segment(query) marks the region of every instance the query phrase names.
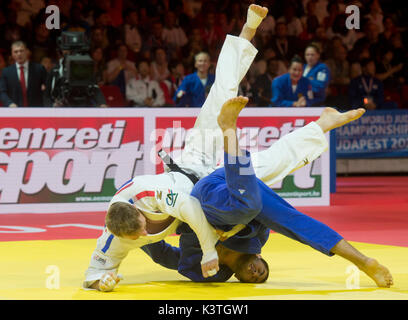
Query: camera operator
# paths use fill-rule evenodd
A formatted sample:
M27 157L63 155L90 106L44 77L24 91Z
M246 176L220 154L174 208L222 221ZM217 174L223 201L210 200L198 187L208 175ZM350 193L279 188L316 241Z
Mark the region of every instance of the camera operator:
M69 60L75 60L76 57L88 63L88 65L93 64L93 60L88 55L81 53L88 50L85 43L82 48L74 47L70 48L70 44L63 41L68 41L62 38L58 53L59 59L57 64L48 74L46 82L46 88L44 94L44 105L50 107L88 107L92 106L103 107L107 107L106 101L102 92L93 77L93 65L92 68L92 75L84 73L88 79L85 80L81 79L81 85L73 84L71 79L77 77L78 68L82 68L80 65L76 66L77 70L67 70L74 64ZM80 33L74 32L63 32L62 36L66 35L65 39L70 36L76 36ZM86 71L85 67L84 70L79 70L81 72ZM72 64L67 67L70 62ZM79 77L83 77L82 73Z

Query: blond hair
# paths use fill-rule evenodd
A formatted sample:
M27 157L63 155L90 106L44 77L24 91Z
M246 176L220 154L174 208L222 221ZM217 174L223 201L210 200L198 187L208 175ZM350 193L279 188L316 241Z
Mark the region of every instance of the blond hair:
M209 54L210 53L208 53L204 51L200 51L202 52L197 52L199 53L195 54L194 59L195 63L199 57L199 56L204 55L210 60L211 58Z
M19 47L22 46L27 49L27 47L26 43L20 40L18 40L14 41L11 45L11 48L15 47Z
M139 218L141 213L134 206L129 203L121 202L114 202L109 208L105 218L105 223L110 232L119 237L137 234L141 227Z

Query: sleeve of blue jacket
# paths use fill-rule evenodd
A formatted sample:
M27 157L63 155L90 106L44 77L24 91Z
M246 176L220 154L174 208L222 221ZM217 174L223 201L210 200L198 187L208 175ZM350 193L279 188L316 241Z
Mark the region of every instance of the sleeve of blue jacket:
M271 101L273 106L280 107L292 107L295 100L289 100L286 95L287 91L285 87L283 82L284 78L278 77L279 78L275 78L272 82L272 97Z
M322 63L320 63L314 71L314 75L311 80L310 78L309 80L312 86L314 92L318 92L324 89L328 86L330 79L330 73L329 69L326 64Z
M182 82L177 89L173 97L173 101L175 101L177 105L185 104L187 103L188 105L187 97L188 99L189 86L191 81L189 76L186 76L183 80ZM180 91L184 91L185 93L183 97L179 98L177 96Z
M170 269L177 270L178 268L180 257L180 248L174 247L162 240L158 242L146 245L140 248L151 257L154 262L159 264L166 268Z
M219 271L213 276L206 278L203 277L201 267L201 263L202 253L200 245L198 239L195 234L189 226L185 222L179 226L177 233L181 233L179 245L181 250L180 261L178 269L178 272L182 275L195 282L224 282L228 280L234 273L226 266L221 264L219 266Z

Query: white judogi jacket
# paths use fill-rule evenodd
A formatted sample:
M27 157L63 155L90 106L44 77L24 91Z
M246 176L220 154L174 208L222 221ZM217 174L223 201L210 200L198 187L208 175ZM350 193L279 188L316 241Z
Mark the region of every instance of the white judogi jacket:
M97 246L92 255L89 267L86 273L85 287L90 286L95 280L99 280L104 273L110 271L116 272L121 262L127 255L130 250L150 243L157 242L176 232L177 227L182 221L188 223L198 236L203 252L203 263L217 257L215 246L218 239L214 229L208 223L197 199L189 195L193 187L193 183L183 174L176 172L170 172L157 175L146 175L136 177L120 189L111 200L110 204L120 201L126 202L133 201L135 207L142 211L146 218L152 221L163 222L168 221L168 226L161 232L140 237L135 241L114 236L105 226L103 233L97 240Z

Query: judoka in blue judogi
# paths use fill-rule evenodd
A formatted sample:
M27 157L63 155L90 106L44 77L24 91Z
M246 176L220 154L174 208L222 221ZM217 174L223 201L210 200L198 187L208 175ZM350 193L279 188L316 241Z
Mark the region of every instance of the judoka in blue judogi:
M315 43L310 43L305 50L305 57L306 63L304 66L303 77L307 78L311 83L314 99L312 106L323 106L326 98L326 90L329 85L331 76L330 71L326 64L321 62L320 61L321 50L319 45Z
M249 151L243 156L232 159L229 155L225 154L224 166L198 182L193 189L192 195L199 200L209 223L219 230L228 231L237 224L246 224L245 229L221 243L226 247L239 252L251 254L259 254L261 249L268 239L270 230L273 230L295 240L308 245L329 256L333 255L330 251L343 237L324 224L299 212L260 180L256 178L252 168ZM198 240L188 225L182 224L177 231L181 233L179 247L172 247L164 242L156 243L142 247L156 262L165 266L172 265L174 269L178 262L178 272L193 281L227 281L233 274L232 270L224 265L220 265L220 270L216 275L206 278L202 276L200 265L201 252ZM239 174L244 171L248 174Z
M303 76L309 80L312 87L313 95L314 99L313 100L313 106L322 106L326 98L326 90L329 84L330 80L330 72L326 64L322 63L323 62L319 62L309 69L307 63L304 67L304 71Z
M305 97L306 101L306 106L311 106L313 102L312 87L310 81L306 78L302 77L298 82L294 91L293 88L290 77L290 73L286 73L276 78L272 81L272 97L271 101L273 106L278 107L292 107L294 102L298 100L300 96Z
M204 52L200 52L195 57L195 66L197 71L185 77L175 93L173 99L176 103L176 105L188 106L193 107L201 107L204 103L213 83L214 83L215 79L215 75L207 72L210 66L210 58L208 54Z
M295 56L289 64L288 73L282 75L276 78L272 82L272 95L271 102L273 107L305 107L312 106L314 102L314 97L312 87L310 80L302 76L303 72L303 64L302 60L299 56Z

